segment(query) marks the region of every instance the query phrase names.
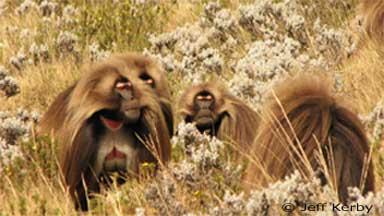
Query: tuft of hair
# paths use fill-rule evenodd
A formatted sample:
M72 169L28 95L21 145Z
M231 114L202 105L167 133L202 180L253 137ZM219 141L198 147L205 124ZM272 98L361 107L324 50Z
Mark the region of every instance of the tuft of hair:
M47 134L51 133L55 136L58 136L59 131L62 126L62 125L58 123L63 123L66 117L67 105L69 102L70 96L75 86L76 85L72 85L58 95L48 110L40 121L38 130L38 134Z
M359 187L364 193L374 190L374 175L373 166L369 159L370 153L370 147L363 126L357 117L342 100L332 94L329 80L322 76L301 74L287 79L275 87L269 97L262 113L260 126L252 147L252 157L254 157L246 171L245 183L248 187L257 186L264 186L269 182L281 179L295 170L299 170L305 177L309 178L318 174L322 182L331 185L338 194L341 201L346 202L348 197L348 187Z
M194 100L197 94L204 91L211 93L215 97L214 113L222 115L221 125L216 133L217 138L228 141L235 144L235 146L238 150L245 151L249 149L255 137L255 130L258 126L259 118L258 113L246 104L229 92L227 88L217 82L207 82L192 86L186 90L181 96L178 104L179 112L182 116L184 120L186 116L193 116L196 114Z
M366 32L369 38L376 42L382 43L384 40L384 1L382 0L362 0L360 6L361 15L363 16L363 25Z

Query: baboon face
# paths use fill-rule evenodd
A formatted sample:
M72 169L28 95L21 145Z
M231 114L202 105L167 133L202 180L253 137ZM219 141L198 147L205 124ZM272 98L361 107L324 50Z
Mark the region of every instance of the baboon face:
M196 123L196 125L200 130L204 130L211 129L215 127L215 125L219 125L220 121L220 114L216 114L214 111L215 105L215 97L210 92L206 91L201 91L195 96L194 101L194 107L195 111L196 111L194 116L187 116L188 120Z
M227 108L226 101L224 95L227 91L222 87L215 83L203 83L192 87L185 90L184 94L180 97L179 102L179 112L183 117L186 122L192 122L196 124L197 129L201 132L207 132L212 135L216 135L220 127L223 120L227 114Z
M91 162L94 167L93 169L96 175L112 172L128 173L137 174L137 156L139 149L144 147L139 139L145 139L146 127L153 116L161 117L161 104L157 95L156 88L156 83L152 77L148 74L146 67L118 59L109 64L103 65L99 67L85 80L81 80L79 85L82 86L82 81L86 81L87 90L81 92L88 92L87 101L82 104L97 104L100 100L104 104L91 115L86 122L91 126L92 133L97 143L98 148L96 154L95 162ZM83 96L79 96L75 98L80 98Z
M103 110L100 114L100 118L106 127L111 130L117 130L121 128L124 124L131 125L137 123L141 115L142 111L142 107L139 101L139 97L138 92L134 90L132 82L125 78L121 78L117 80L114 86L114 92L118 97L120 101L120 108L117 110Z
M178 111L186 123L187 122L194 123L199 131L216 137L220 139L236 143L243 149L247 149L254 140L255 133L254 129L258 126L259 118L257 113L236 97L232 95L226 87L217 82L212 81L195 85L185 89L184 93L180 96L178 106Z

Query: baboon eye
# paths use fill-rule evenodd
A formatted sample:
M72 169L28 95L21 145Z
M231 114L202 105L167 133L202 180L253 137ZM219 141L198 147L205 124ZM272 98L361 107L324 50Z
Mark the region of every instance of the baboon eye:
M132 88L132 84L129 80L125 78L120 78L122 79L117 80L115 86L116 89L122 91L120 90L128 89Z
M212 93L211 95L209 92L204 91L204 92L199 93L196 97L197 100L200 101L204 101L202 100L207 101L212 101L213 99Z
M144 81L144 82L152 87L154 87L154 83L155 85L153 78L148 75L149 74L144 73L140 75L139 78Z

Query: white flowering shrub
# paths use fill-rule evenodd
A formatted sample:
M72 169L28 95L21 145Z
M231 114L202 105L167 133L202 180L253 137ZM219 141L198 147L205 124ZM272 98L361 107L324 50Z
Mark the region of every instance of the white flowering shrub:
M199 132L193 124L181 122L178 126L178 135L172 138L172 142L175 148L180 148L178 153L182 155L182 160L171 162L167 171L159 173L157 180L146 190L145 197L149 204L161 214L166 214L168 210L173 215L177 215L184 214L189 211L189 207L184 205L177 200L177 193L186 193L194 197L190 202L202 202L200 204L209 208L217 204L209 199L209 194L215 194L220 197L229 188L234 188L239 187L241 176L242 166L229 163L221 156L224 149L224 144L215 138Z
M181 79L175 79L179 84L184 85L212 79L218 79L228 83L233 93L243 99L256 108L261 105L265 94L275 82L292 72L312 70L327 69L336 65L341 61L341 57L351 55L355 49L355 44L351 35L346 30L330 28L319 20L306 20L306 7L295 0L290 0L274 2L266 0L262 0L248 5L240 5L236 10L232 11L222 7L218 2L212 2L204 5L202 13L197 21L177 28L173 31L157 35L151 35L150 39L151 47L144 52L158 59L172 76ZM324 60L332 57L332 61Z
M371 141L383 140L384 136L384 105L383 101L379 101L369 114L365 116L360 116L361 119L368 129L369 128L371 131L370 135Z
M17 145L17 142L24 141L28 140L30 138L33 125L37 123L40 117L39 113L35 112L29 112L23 109L18 109L14 116L7 112L1 111L0 114L0 176L2 170L9 165L10 165L17 159L23 158L23 155L19 145Z
M373 144L372 147L372 152L375 158L377 157L376 161L377 172L380 173L380 176L383 176L384 172L382 169L384 166L384 141L383 143L384 135L384 108L383 99L377 103L367 115L361 115L359 116L366 128L368 133L367 133L369 141Z
M50 58L50 54L48 48L49 47L45 44L41 44L39 45L33 42L29 49L29 54L31 55L31 59L32 57L34 63L36 64L42 61L43 62L48 62Z
M58 4L56 2L48 1L50 0L45 0L41 2L39 6L39 10L43 16L47 16L48 17L53 15L58 12Z
M16 14L20 15L21 16L22 16L29 12L33 9L37 9L38 7L37 3L31 0L26 0L22 2L15 10Z
M27 56L26 55L23 51L24 50L19 50L19 51L16 55L16 56L11 57L10 60L10 64L14 66L17 70L22 70L28 62L27 60L28 60Z
M59 49L60 53L64 53L68 52L69 53L73 52L77 53L75 45L78 41L78 37L74 34L70 32L66 31L62 31L64 32L60 32L58 36L56 41L58 49Z
M384 195L383 188L376 193L377 194L369 193L364 196L358 188L351 188L349 193L350 195L351 204L368 205L372 205L372 210L371 214L374 215L380 215L384 214L384 207L383 209L384 203ZM353 215L361 216L365 214L364 213L360 213L358 212Z
M15 95L19 93L20 92L20 88L17 82L14 78L10 76L8 72L4 67L0 65L0 91L2 91L6 97L10 97Z
M92 43L89 47L90 57L91 55L91 61L95 62L103 60L109 57L112 54L108 51L106 51L100 48L100 45L96 43Z
M20 150L19 146L13 145L9 145L5 140L0 137L0 175L4 175L8 166L16 161L16 160L24 158Z

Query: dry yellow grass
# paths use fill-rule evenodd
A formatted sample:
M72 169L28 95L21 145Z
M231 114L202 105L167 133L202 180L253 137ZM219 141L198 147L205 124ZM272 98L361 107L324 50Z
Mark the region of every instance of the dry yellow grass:
M360 42L364 44L356 54L349 59L345 61L341 69L341 73L345 84L345 93L356 107L360 110L358 111L365 114L371 110L373 106L377 104L383 97L384 93L384 70L383 53L379 50L383 47L379 47L366 40Z

